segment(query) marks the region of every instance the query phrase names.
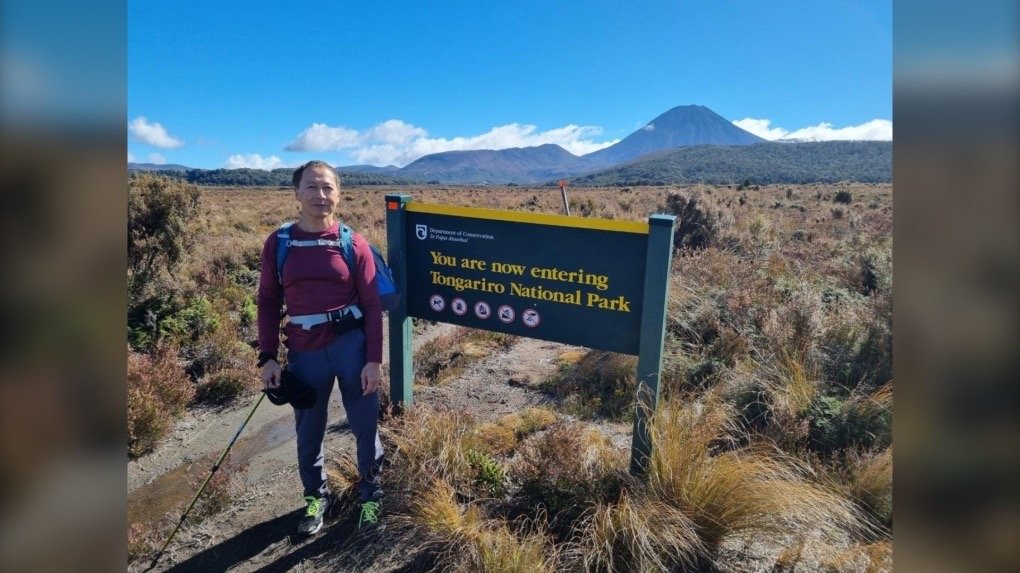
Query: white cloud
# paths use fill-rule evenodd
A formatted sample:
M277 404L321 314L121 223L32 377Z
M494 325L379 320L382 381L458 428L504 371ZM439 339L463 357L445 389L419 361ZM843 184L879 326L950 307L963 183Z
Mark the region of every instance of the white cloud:
M129 150L127 153L127 161L130 162L135 162L135 157Z
M650 123L648 124L642 128L642 130L652 132L650 131L654 131L655 127L654 124Z
M771 120L767 119L746 118L731 122L736 126L758 136L771 141L781 140L816 141L847 140L871 140L892 141L892 124L891 120L875 119L859 125L834 128L831 123L823 122L815 126L804 127L791 132L781 127L771 127Z
M513 123L495 127L484 133L468 137L461 136L450 139L442 138L419 137L402 145L385 144L367 146L352 153L358 161L368 163L405 165L425 155L449 151L468 150L497 150L511 148L536 146L546 144L556 144L576 155L582 155L612 145L616 140L598 143L591 139L602 132L601 128L589 126L577 126L572 124L542 132L538 131L536 126Z
M298 137L283 149L290 151L333 151L357 145L359 141L359 135L357 131L348 129L342 126L333 127L320 123L313 123L312 126L303 131Z
M166 164L166 158L162 155L158 153L151 153L148 157L148 162L155 164Z
M259 154L249 154L247 155L237 154L229 157L224 166L225 168L230 169L246 168L270 170L285 166L281 158L274 156L263 157Z
M147 118L143 116L139 116L129 123L129 133L143 143L156 147L168 149L183 147L184 142L177 138L170 135L164 127L159 123L150 123Z
M583 155L610 146L618 141L597 142L593 139L602 133L602 129L594 126L579 126L571 124L541 132L534 125L513 123L495 127L484 133L472 136L460 136L452 138L429 138L426 130L397 119L391 119L374 126L363 133L342 126L334 127L317 123L305 130L291 143L284 148L289 151L327 151L351 148L350 154L356 162L377 165L405 165L425 155L447 151L488 149L495 150L518 147L527 147L548 144L556 144L576 155Z
M427 132L423 129L396 119L390 119L372 128L365 133L364 139L368 141L379 142L394 145L404 144L416 138L427 136Z
M789 133L787 130L780 128L770 128L771 120L765 119L744 118L740 120L734 121L731 123L742 129L767 140L774 140L781 139Z
M893 129L892 122L888 120L876 119L856 126L849 126L841 128L833 128L832 124L823 122L818 125L799 129L789 134L785 138L809 141L852 140L876 140L891 141L893 137Z

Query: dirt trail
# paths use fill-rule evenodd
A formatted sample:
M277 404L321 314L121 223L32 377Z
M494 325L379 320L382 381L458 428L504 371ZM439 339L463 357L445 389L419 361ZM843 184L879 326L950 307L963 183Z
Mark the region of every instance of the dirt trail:
M222 471L230 471L239 492L227 510L210 517L197 526L182 528L155 571L336 571L336 564L328 562L331 551L348 534L347 524L333 523L317 536L307 539L295 535L301 504L292 410L264 401L232 450L231 461ZM129 517L162 515L176 504L187 504L254 402L219 411L209 409L190 412L176 425L172 435L153 453L128 465ZM576 347L520 337L513 346L472 364L463 374L439 387L416 386L415 403L443 409L467 410L480 419L493 419L529 406L548 403L550 397L529 387L555 373L558 356ZM353 451L353 442L337 392L330 405L330 424L326 438L327 451ZM432 324L415 336L415 347L454 329L448 324ZM404 563L376 564L374 570L398 570ZM129 571L143 571L149 562L140 560L129 567Z

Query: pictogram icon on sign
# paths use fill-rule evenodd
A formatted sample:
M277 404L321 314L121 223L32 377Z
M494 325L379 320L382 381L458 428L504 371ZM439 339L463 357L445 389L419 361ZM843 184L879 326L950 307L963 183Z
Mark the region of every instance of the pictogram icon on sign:
M508 324L512 322L516 315L514 309L507 305L503 305L498 308L497 313L498 318L503 322Z
M433 310L437 312L441 312L445 307L445 299L441 295L435 294L430 297L429 302L430 306Z
M491 308L488 303L482 301L478 301L474 306L474 311L476 316L481 319L487 319L491 314Z
M463 299L459 298L454 298L451 302L451 308L454 313L458 315L464 315L467 311L467 304Z
M527 326L531 327L535 327L539 325L541 321L541 317L537 311L529 308L523 311L522 316L522 322Z

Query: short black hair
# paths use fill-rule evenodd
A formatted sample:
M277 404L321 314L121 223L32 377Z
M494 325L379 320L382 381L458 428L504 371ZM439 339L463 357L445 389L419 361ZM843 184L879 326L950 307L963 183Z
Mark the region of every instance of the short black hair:
M325 162L320 160L312 160L295 169L292 178L293 186L296 190L299 186L305 169L310 168L321 167L330 170L333 174L338 187L340 184L340 175L337 169Z

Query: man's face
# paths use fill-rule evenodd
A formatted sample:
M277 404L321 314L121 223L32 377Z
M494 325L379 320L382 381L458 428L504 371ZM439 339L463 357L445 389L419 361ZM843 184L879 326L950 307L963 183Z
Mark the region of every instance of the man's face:
M299 186L295 192L296 197L300 203L302 214L317 219L323 219L332 214L339 200L339 186L331 170L321 167L311 167L304 170Z

